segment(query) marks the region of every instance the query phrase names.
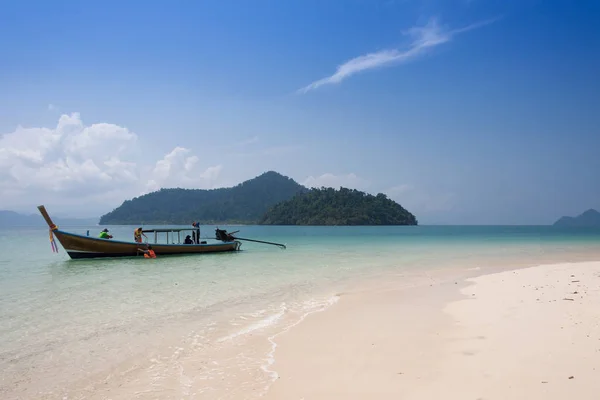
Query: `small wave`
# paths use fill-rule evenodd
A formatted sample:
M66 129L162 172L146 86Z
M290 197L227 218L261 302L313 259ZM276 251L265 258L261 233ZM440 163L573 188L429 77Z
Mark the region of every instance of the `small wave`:
M275 324L278 320L282 318L285 313L287 309L286 304L282 303L278 312L265 318L238 331L217 340L217 342L222 342L226 341L231 340L237 337L246 335L256 330L263 329ZM255 314L263 314L264 309Z
M216 398L227 393L228 398L251 388L254 395L264 395L279 375L274 369L277 337L300 323L309 315L325 310L338 301L339 296L333 296L328 298L282 302L278 302L265 309L243 314L247 319L237 318L226 325L231 329L231 322L237 322L242 324L226 332L216 329L222 335L210 338L215 332L214 322L211 327L191 333L190 347L178 345L169 348L170 354L150 360L152 365L148 369L148 385L153 390L163 390L166 386L186 397L202 394L202 396L212 395ZM253 377L240 383L237 379L228 379L242 376L248 371ZM258 342L251 342L252 346L243 342L253 335L257 335Z
M239 319L246 320L250 318L257 318L265 314L268 311L263 309L255 312L249 313L246 315L242 315L238 317Z
M278 373L270 368L275 363L275 356L274 356L277 346L275 339L280 335L285 333L302 322L303 322L305 318L312 314L324 311L337 302L341 296L335 295L323 301L318 301L313 299L302 302L302 310L304 311L298 320L287 326L281 331L269 337L268 340L271 345L271 349L267 355L266 363L260 367L271 379L270 381L264 389L264 393L268 390L271 385L278 377Z

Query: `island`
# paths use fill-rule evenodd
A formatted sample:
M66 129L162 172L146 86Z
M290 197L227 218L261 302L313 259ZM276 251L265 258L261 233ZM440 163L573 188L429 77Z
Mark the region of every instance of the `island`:
M195 221L204 224L324 225L418 225L415 216L382 193L375 196L357 190L342 188L338 190L331 188L309 189L290 178L273 171L268 171L254 178L241 183L233 187L207 190L174 188L160 190L125 201L118 207L100 218L100 225L155 225L174 224L188 225Z
M565 216L562 217L553 224L553 226L560 227L595 227L600 228L600 212L594 209L590 209L575 217Z
M156 225L173 224L190 225L193 221L202 224L256 224L270 207L308 189L293 180L274 171L268 171L256 177L229 188L206 189L188 189L176 188L162 189L126 201L120 206L100 218L100 225L141 225L152 224Z
M380 193L375 196L355 189L341 188L339 190L323 187L319 189L313 189L298 194L289 200L284 201L270 208L258 223L266 225L418 225L416 217L399 204L390 199L385 194Z

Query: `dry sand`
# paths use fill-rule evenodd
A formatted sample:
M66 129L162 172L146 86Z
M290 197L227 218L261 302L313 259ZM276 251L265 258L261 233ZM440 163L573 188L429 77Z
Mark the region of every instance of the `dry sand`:
M346 399L435 399L454 400L559 399L596 400L600 398L600 262L547 265L486 275L470 279L466 282L443 281L423 283L412 288L371 290L342 295L340 301L325 312L309 316L304 322L278 338L273 368L280 375L266 395L266 399Z

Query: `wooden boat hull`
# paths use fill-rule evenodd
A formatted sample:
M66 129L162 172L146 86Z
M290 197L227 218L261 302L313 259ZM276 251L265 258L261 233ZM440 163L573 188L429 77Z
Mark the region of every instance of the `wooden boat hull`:
M109 239L103 239L90 237L66 232L56 229L53 233L71 259L80 259L110 257L133 257L144 255L137 249L146 247L144 243L128 242ZM228 252L239 250L241 245L239 241L199 244L150 244L158 257L169 255L194 254Z

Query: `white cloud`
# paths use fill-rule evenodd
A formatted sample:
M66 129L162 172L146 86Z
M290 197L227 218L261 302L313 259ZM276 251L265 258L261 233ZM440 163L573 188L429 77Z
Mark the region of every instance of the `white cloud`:
M301 183L303 185L310 188L331 187L337 189L340 187L362 190L366 189L370 186L370 182L364 179L359 177L355 174L351 173L344 175L335 175L331 173L326 173L317 177L310 176Z
M221 165L210 167L203 171L198 164L199 158L196 156L189 156L190 150L182 147L177 147L156 163L151 175L151 179L147 182L147 190L152 191L156 190L162 187L199 188L212 188L216 182L222 169Z
M222 170L222 165L218 165L218 166L209 167L202 173L200 175L201 178L209 181L214 183L219 177Z
M410 61L424 54L429 50L435 47L450 41L457 34L462 33L491 23L496 20L489 20L470 25L466 27L454 30L446 30L439 26L437 20L432 18L425 26L411 28L405 33L414 39L406 50L393 49L389 49L363 55L354 58L338 66L336 72L332 75L314 82L298 90L298 93L307 93L308 91L316 89L324 85L339 83L348 78L360 72L381 67L398 64Z
M155 189L163 187L187 187L208 188L216 185L222 166L201 167L198 158L188 149L178 146L153 165L145 159L136 134L125 127L108 123L101 123L85 126L78 113L68 115L61 115L55 128L27 128L20 126L13 132L0 136L0 209L32 210L34 206L42 203L64 207L62 211L72 211L78 214L87 209L87 216L103 213L118 205L125 199L142 194L150 188Z
M72 194L84 186L88 193L103 191L108 187L130 184L136 177L130 170L135 164L121 162L120 158L130 147L134 146L137 137L126 129L113 124L95 124L88 127L84 126L78 113L61 116L55 129L18 127L15 132L4 135L0 141L0 164L3 168L0 178L0 189L10 188L24 192L42 190Z

